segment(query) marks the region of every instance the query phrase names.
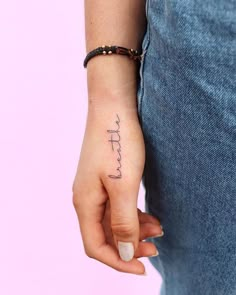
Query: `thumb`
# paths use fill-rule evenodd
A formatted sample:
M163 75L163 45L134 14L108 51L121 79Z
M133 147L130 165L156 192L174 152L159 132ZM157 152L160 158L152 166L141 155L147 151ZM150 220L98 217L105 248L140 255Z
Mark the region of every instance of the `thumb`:
M111 222L111 228L115 244L116 245L121 259L125 261L130 261L134 256L134 254L138 246L139 242L139 223L137 207L137 197L132 196L128 196L116 194L116 195L110 198Z

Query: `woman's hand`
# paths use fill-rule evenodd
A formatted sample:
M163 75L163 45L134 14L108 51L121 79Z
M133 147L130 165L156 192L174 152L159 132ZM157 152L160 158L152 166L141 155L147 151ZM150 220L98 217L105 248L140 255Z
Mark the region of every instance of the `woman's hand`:
M129 108L116 104L104 105L92 102L89 107L86 128L77 171L73 186L73 203L77 213L85 251L87 255L119 271L136 274L141 274L145 272L144 265L136 258L148 256L157 255L157 250L153 243L143 241L146 237L162 235L162 230L159 221L152 216L137 209L137 199L145 161L145 150L143 137L138 118L136 107Z

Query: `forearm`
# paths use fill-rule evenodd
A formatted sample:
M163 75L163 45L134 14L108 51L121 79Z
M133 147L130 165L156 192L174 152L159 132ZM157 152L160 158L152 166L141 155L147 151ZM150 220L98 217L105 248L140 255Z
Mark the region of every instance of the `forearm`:
M144 33L146 29L145 6L145 0L128 0L124 1L116 0L85 0L85 26L86 48L87 53L97 47L103 45L117 45L135 49L141 49L141 44ZM139 62L130 59L126 56L113 54L108 56L96 56L89 61L87 67L87 72L88 94L90 102L104 101L120 102L125 101L133 105L136 97L137 85L137 77Z

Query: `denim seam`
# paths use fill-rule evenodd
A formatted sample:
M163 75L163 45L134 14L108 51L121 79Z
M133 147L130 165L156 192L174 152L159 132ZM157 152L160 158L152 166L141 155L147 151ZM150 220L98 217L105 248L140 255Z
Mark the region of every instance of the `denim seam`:
M150 41L150 27L148 18L149 14L149 12L150 0L146 0L146 6L145 8L147 21L146 38L146 42L144 43L143 50L143 58L140 67L140 72L141 82L140 80L141 85L139 105L139 109L141 124L142 126L142 105L144 93L144 67L146 56Z

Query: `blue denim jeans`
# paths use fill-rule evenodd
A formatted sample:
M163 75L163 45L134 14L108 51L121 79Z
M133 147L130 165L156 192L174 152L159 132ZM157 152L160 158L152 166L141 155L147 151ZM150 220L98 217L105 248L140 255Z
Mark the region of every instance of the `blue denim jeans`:
M160 255L149 259L162 277L163 281L160 295L236 295L236 87L236 0L146 0L147 29L142 45L145 54L140 67L140 81L138 89L138 111L146 148L146 162L142 180L145 188L146 211L160 219L165 235L160 238L150 239L158 248Z

